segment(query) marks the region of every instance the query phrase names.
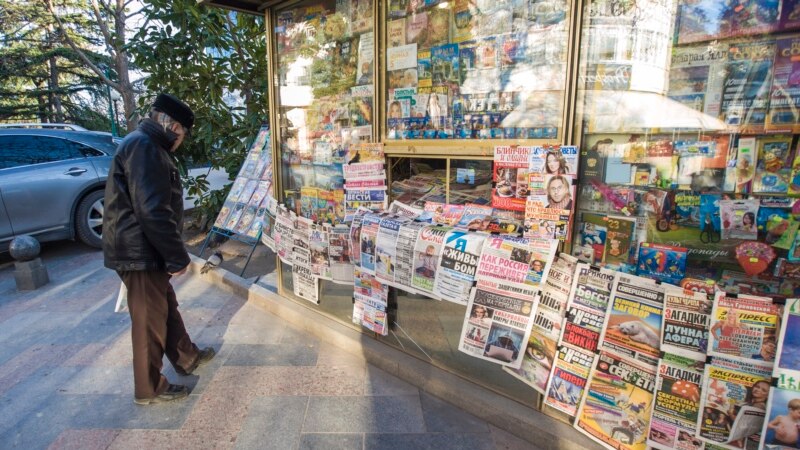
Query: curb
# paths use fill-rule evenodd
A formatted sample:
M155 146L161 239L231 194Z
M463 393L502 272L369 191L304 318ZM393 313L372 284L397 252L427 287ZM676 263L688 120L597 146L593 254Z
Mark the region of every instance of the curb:
M464 410L494 426L504 430L541 448L566 450L600 448L596 443L569 425L438 367L395 349L322 314L308 314L311 309L280 296L259 285L249 283L244 279L219 267L202 275L198 272L206 261L191 254L190 272L222 289L237 295L279 317L288 323L323 341L362 358L367 362L419 388Z

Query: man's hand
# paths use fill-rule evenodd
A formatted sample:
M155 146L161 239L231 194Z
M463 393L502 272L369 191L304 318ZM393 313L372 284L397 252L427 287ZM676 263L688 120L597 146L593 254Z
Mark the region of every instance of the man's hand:
M179 271L170 273L170 275L174 276L178 276L183 274L187 272L188 266L188 265L186 266L180 270Z

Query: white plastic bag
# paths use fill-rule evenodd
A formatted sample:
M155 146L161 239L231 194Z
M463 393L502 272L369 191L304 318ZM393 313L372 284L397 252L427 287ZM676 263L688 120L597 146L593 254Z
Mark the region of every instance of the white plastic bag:
M115 307L115 312L117 313L124 312L128 312L127 297L127 290L125 285L121 282Z

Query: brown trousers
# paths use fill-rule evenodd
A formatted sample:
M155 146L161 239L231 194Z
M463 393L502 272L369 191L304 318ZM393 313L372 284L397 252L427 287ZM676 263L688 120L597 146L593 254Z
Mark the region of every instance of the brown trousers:
M131 329L132 337L135 397L143 399L156 397L167 389L168 381L161 373L163 357L165 352L173 367L187 369L198 356L199 350L189 337L178 309L178 305L175 293L170 281L171 275L162 271L120 271L118 274L127 288L127 301L132 323Z

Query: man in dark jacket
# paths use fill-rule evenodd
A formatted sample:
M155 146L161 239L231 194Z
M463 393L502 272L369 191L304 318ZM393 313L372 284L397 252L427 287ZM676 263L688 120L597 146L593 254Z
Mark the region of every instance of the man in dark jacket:
M170 155L180 146L194 123L193 111L184 103L169 94L159 94L148 117L141 122L137 130L130 134L120 143L110 169L105 190L103 241L105 266L116 271L127 288L128 306L132 322L132 332L135 404L149 404L179 399L188 396L187 386L170 384L161 373L162 360L165 353L179 375L189 375L200 365L213 358L215 351L210 347L201 351L192 341L185 329L170 278L186 272L190 259L182 241L183 191L179 173Z

